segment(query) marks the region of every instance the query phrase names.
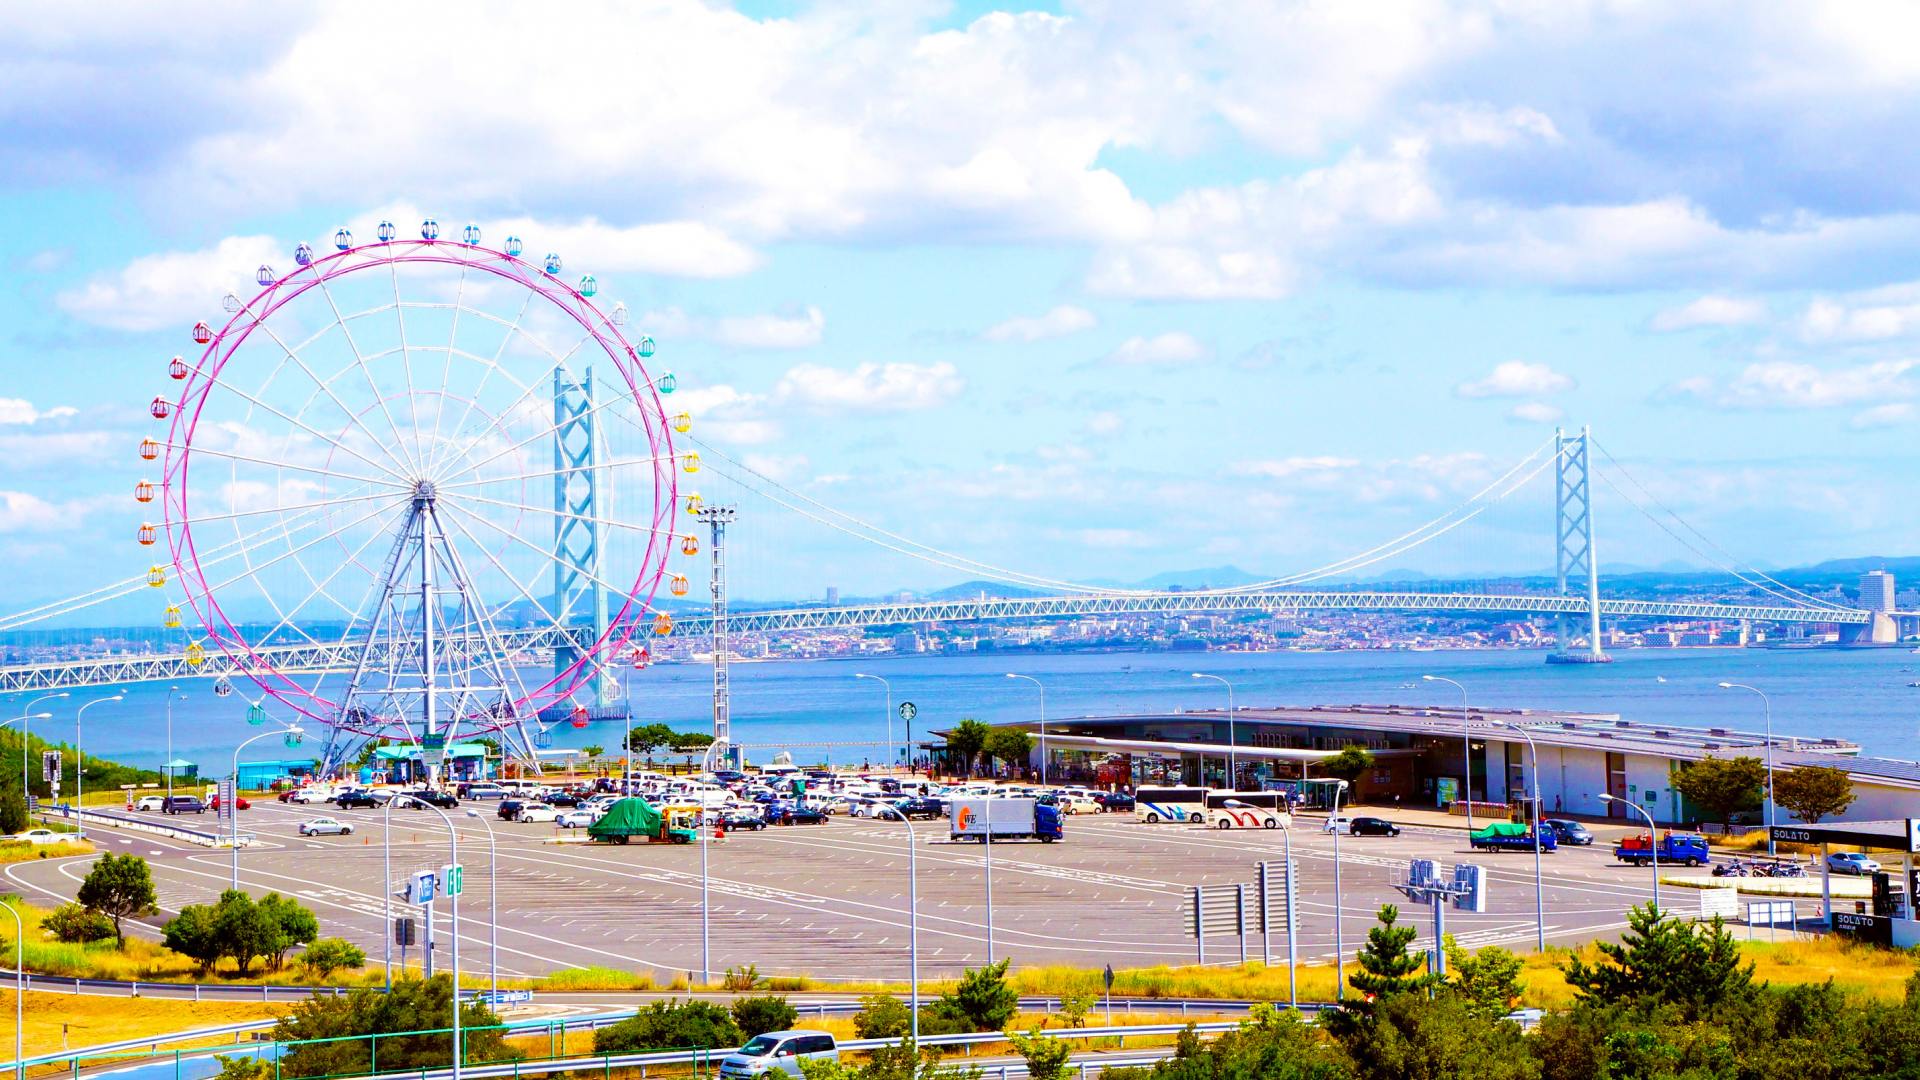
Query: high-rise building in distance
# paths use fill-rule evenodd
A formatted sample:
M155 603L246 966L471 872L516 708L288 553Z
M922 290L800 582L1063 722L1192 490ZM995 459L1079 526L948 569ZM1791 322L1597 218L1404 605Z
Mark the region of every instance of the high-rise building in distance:
M1877 612L1891 612L1896 610L1895 598L1896 584L1894 576L1882 570L1873 570L1861 576L1860 583L1860 606L1866 610Z

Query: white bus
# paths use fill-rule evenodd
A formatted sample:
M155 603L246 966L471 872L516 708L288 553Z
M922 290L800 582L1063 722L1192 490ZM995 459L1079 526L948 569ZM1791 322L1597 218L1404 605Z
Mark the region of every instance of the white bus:
M1146 823L1174 822L1183 823L1198 819L1203 813L1208 789L1200 787L1161 787L1141 786L1134 791L1136 819Z
M1276 791L1250 792L1208 791L1197 822L1205 827L1225 830L1236 828L1261 828L1270 829L1291 825L1291 819L1285 793Z

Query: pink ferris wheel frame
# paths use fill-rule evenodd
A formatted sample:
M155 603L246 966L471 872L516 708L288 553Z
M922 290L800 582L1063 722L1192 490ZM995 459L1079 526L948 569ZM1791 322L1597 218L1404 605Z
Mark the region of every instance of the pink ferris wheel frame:
M567 700L603 668L611 667L649 615L673 547L672 521L679 499L671 425L654 378L649 376L638 350L603 311L585 295L553 274L504 251L451 240L389 240L350 247L313 261L268 283L209 339L198 362L189 369L174 402L159 489L170 559L189 605L208 636L260 689L306 717L326 725L346 726L342 702L331 701L277 669L261 643L251 643L222 609L202 566L191 526L189 477L195 431L209 398L221 386L221 375L251 334L283 307L315 287L353 273L399 265L447 265L486 273L536 293L572 318L615 366L634 400L649 449L654 475L651 527L633 586L620 594L618 611L610 611L606 632L588 646L579 647L576 661L495 714L458 718L468 731L495 729L532 718L542 710Z

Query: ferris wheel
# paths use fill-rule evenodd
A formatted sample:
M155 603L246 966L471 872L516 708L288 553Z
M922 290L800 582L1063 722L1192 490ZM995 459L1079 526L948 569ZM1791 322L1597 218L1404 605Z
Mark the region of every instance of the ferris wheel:
M162 621L190 633L187 662L198 665L215 648L271 697L333 730L330 749L365 736L440 748L463 736L500 732L510 748L532 754L531 722L590 699L633 636L669 632L671 619L653 606L659 588L684 594L686 577L668 573L668 558L699 551L693 534L674 531L679 475L698 470L698 456L673 447L691 418L665 410L676 376L647 370L654 342L625 336L626 306L601 308L593 275L565 281L559 254L525 261L518 236L488 248L474 224L449 240L429 218L412 240L384 221L369 244L340 229L324 255L301 243L286 274L260 265L252 298L227 295L225 325L196 324L190 333L200 355L170 360L171 387L148 406L166 434L142 440L139 453L159 474L135 484L135 498L158 517L138 526L136 541L167 554L150 568L148 583L170 590Z

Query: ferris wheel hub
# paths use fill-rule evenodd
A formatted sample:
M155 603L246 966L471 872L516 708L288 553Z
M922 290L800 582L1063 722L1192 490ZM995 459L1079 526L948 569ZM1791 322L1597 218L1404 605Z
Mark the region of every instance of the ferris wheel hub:
M422 479L414 482L413 501L416 507L422 507L430 505L436 500L437 493L434 481Z

